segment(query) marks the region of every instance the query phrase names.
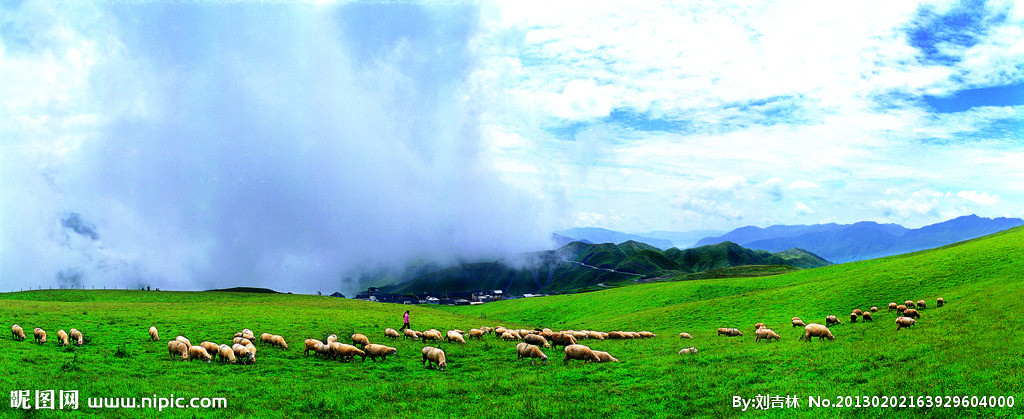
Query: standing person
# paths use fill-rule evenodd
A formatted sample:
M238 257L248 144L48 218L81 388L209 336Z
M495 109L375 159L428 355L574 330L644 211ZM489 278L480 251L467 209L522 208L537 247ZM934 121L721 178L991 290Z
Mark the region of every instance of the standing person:
M410 317L409 312L410 311L406 310L403 317L404 323L404 325L398 330L401 331L405 329L410 328L409 317Z

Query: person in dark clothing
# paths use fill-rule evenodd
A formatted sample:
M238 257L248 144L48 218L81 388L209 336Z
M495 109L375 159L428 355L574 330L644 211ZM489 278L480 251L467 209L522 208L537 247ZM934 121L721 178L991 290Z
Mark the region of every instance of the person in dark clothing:
M410 317L409 312L410 311L406 310L403 317L404 323L404 325L398 330L401 331L405 329L410 328L409 317Z

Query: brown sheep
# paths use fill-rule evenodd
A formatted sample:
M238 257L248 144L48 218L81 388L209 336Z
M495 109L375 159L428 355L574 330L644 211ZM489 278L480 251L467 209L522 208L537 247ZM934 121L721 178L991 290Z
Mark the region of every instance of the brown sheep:
M916 304L918 309L925 309L927 308L926 301L924 300L918 300Z
M856 323L858 318L858 314L854 312L850 314L851 323Z
M904 303L904 305L908 308L915 308L915 302L912 300L906 300Z
M854 313L858 316L859 316L864 312L861 309L857 308L855 309L853 309L852 312Z
M563 364L567 364L569 360L574 359L583 360L585 363L591 361L596 362L600 362L600 358L588 347L583 345L576 344L564 347L565 357L563 360Z
M499 338L502 340L507 340L511 341L514 340L518 340L512 333L511 331L506 331L501 334Z
M83 342L83 337L81 332L75 328L71 328L68 333L71 340L78 346L82 346Z
M149 329L149 334L151 338L151 341L157 341L159 340L158 331L156 327L152 325Z
M890 311L896 310L898 306L898 304L894 302L890 302L888 305L888 306L887 310Z
M249 362L251 363L255 363L256 361L255 354L256 356L257 351L256 347L251 343L249 344L244 346L244 347L248 352L250 356L249 357Z
M332 342L329 346L333 357L338 358L343 361L351 361L356 356L360 356L364 362L366 355L364 351L353 345L349 345L338 342Z
M212 357L203 346L191 346L188 350L190 360L202 360L207 362L205 363L209 363L212 361Z
M826 325L839 324L841 324L841 321L834 315L830 315L826 317Z
M903 305L898 305L896 309L897 313L901 315L907 308L907 306Z
M372 361L376 362L377 357L381 358L382 361L386 360L386 356L391 355L397 355L397 349L393 347L389 347L384 345L374 344L367 344L364 348L365 355L364 356L364 362L366 356L370 357Z
M485 334L482 330L478 329L471 329L468 334L468 339L477 338L478 340L482 340L484 334Z
M862 316L862 320L866 322L873 322L873 318L871 313L869 312L864 312Z
M286 350L288 349L288 345L283 337L279 335L273 335L271 343L274 345Z
M689 333L683 332L679 334L679 337L682 339L691 339L693 338Z
M657 336L653 333L648 331L640 331L639 334L641 338L654 338Z
M410 329L404 329L403 333L406 338L417 339L420 337L420 333L414 330Z
M268 343L268 344L272 343L273 334L265 332L260 335L260 342L263 343Z
M819 324L812 323L805 326L805 335L803 339L810 342L813 337L817 337L821 340L826 339L830 340L834 340L834 336L826 326Z
M588 331L587 334L589 339L598 340L604 340L605 338L603 333L595 331Z
M62 329L61 329L57 331L58 341L58 346L65 346L69 344L69 337L66 332Z
M632 337L631 333L620 331L613 331L609 333L609 338L612 339L631 339Z
M916 324L917 320L913 318L907 317L899 317L895 320L895 324L898 326L896 330L898 331L902 328L908 328Z
M424 344L427 340L436 341L440 341L443 339L439 331L430 330L422 333L421 336L422 341Z
M175 340L183 343L189 347L192 346L189 340L183 336L180 336L180 335L176 337Z
M328 345L333 342L337 342L338 340L338 338L336 334L332 334L328 336L325 341L324 341L326 345Z
M42 344L46 343L47 339L47 335L45 331L45 330L42 329L37 327L34 330L34 338L37 343Z
M551 346L549 342L542 336L536 334L527 335L524 339L524 342L528 344L534 345L545 348L550 348Z
M392 328L386 328L384 334L385 337L388 337L394 339L398 338L401 336L398 331Z
M466 342L462 334L454 330L450 330L446 332L446 338L449 343L458 343L465 344Z
M310 338L304 341L304 355L309 355L310 351L315 351L316 346L317 344L324 345L320 340Z
M938 297L936 301L936 306L939 307L943 307L943 306L945 302L943 298L942 297Z
M805 324L802 320L798 318L794 318L792 321L792 327L803 327L806 325Z
M763 339L769 342L774 338L777 342L782 338L771 329L763 328L755 331L756 339L755 337L755 342L759 341Z
M234 352L231 347L230 347L225 344L218 347L218 352L219 359L221 363L228 362L226 363L235 364L237 361Z
M755 331L766 327L764 323L758 322L759 323L755 323L754 328Z
M444 371L447 365L446 358L444 351L438 348L428 346L422 349L424 365L428 367L436 363L436 368L440 371Z
M215 357L219 352L220 346L215 343L208 341L203 341L199 346L205 349L207 353L211 355L211 357Z
M546 363L548 359L547 355L543 353L538 346L523 342L516 345L517 359L521 361L522 359L527 358L531 359L531 364L534 364L539 359L542 363Z
M718 336L724 335L730 337L743 336L743 333L737 329L733 328L718 328Z
M317 357L319 355L327 358L331 358L331 351L329 345L321 343L317 343L314 347L314 357Z
M235 357L239 362L250 364L255 361L255 354L250 352L247 347L239 344L233 344L232 347Z
M189 360L189 347L184 343L177 340L173 340L168 342L168 349L169 355L172 359L179 358L183 360Z
M564 334L560 333L552 333L549 342L553 349L559 346L568 346L577 344L577 340L571 335Z
M873 306L868 310L872 313L878 312L878 310L879 310L877 306Z
M356 333L356 334L351 335L351 338L353 342L352 344L353 346L357 346L361 345L365 347L365 345L369 344L368 338L365 335Z
M593 351L595 355L599 358L599 363L611 362L620 362L617 358L612 357L608 352L600 351Z
M918 318L919 320L920 316L920 313L915 309L911 309L909 308L903 312L903 317Z
M26 337L24 331L20 325L14 324L11 329L12 331L12 336L14 340L18 340L22 341L26 339Z

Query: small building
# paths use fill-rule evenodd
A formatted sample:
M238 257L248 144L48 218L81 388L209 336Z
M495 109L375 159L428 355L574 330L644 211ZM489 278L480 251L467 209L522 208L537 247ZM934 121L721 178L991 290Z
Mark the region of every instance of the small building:
M330 297L342 298L346 298L344 295L339 292L335 292L331 294L330 293Z

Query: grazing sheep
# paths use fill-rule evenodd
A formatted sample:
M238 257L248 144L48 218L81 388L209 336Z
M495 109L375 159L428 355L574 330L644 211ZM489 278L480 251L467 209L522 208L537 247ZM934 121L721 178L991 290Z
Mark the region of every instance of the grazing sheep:
M420 337L420 332L410 329L404 329L403 333L406 338L417 339Z
M871 313L869 312L864 312L862 316L862 320L866 322L873 322L873 318Z
M920 314L918 310L909 308L903 312L903 317L917 318L919 319L920 318Z
M563 364L567 364L569 360L574 359L583 360L585 363L589 361L600 362L600 360L596 354L587 346L575 344L564 347L565 357L563 360Z
M813 337L818 337L820 341L826 338L830 341L834 339L833 335L827 327L820 324L812 323L805 326L805 335L803 339L810 342Z
M430 331L423 332L420 336L424 344L427 340L436 341L440 341L443 339L439 331L430 330ZM510 332L505 332L508 333Z
M851 311L856 314L858 316L859 316L864 312L860 309L858 308Z
M924 300L918 300L916 304L919 309L925 309L927 308L926 301Z
M241 332L237 332L233 335L233 339L235 337L242 337L243 335L243 333Z
M463 335L454 330L450 330L446 332L446 338L449 343L460 343L465 344L466 342Z
M151 341L157 341L159 340L158 331L156 327L152 325L149 329L149 334L151 338Z
M392 328L386 328L384 332L385 337L388 337L393 339L395 338L399 338L401 335L398 331Z
M794 318L792 321L792 327L802 327L806 326L804 322L800 319L798 318Z
M65 346L69 344L69 337L67 333L62 329L58 330L57 334L58 338L58 346Z
M697 348L693 347L689 347L691 348L686 348L682 349L678 352L680 355L689 354L697 354L698 352Z
M256 347L252 344L251 343L249 344L244 346L247 351L249 352L250 356L250 363L255 363L256 361L255 354L256 356L257 351Z
M179 336L176 336L175 340L183 343L190 347L191 346L192 346L189 340L183 336Z
M759 329L764 328L766 327L764 323L758 322L759 323L755 323L754 328L755 331Z
M907 306L903 305L898 305L896 309L897 313L901 315L907 308Z
M551 346L550 344L543 336L535 334L531 334L524 338L524 342L528 344L534 345L545 348L550 348Z
M908 328L916 324L917 320L913 318L907 317L897 317L894 323L898 326L896 330L898 331L902 328Z
M232 339L233 344L239 344L243 346L246 346L252 343L251 341L245 338L241 337L236 337Z
M553 348L557 348L559 346L568 346L577 344L577 340L571 335L564 334L560 333L553 333L549 339L550 343Z
M338 340L338 338L336 334L332 334L326 338L325 344L329 345L330 343L339 341Z
M323 345L323 342L319 341L320 340L310 338L304 341L304 355L309 355L309 351L314 351L317 344Z
M232 348L225 344L223 344L218 347L218 356L221 363L228 362L226 363L234 364L237 362L234 351L233 352Z
M868 310L872 313L874 313L878 311L879 310L877 306L873 306Z
M484 332L484 334L488 334L494 332L495 329L492 327L485 326L480 328L480 330Z
M497 337L499 337L505 332L509 330L502 326L498 326L498 327L493 328L493 331Z
M219 346L215 343L209 341L201 342L200 346L205 349L212 356L216 356L219 352Z
M841 324L841 321L834 315L830 315L826 317L826 325L839 324Z
M364 348L365 355L364 356L364 361L366 356L370 357L372 361L376 362L376 358L380 357L382 361L386 360L386 356L391 355L397 355L397 349L393 347L389 347L384 345L374 344L367 344Z
M275 346L277 346L285 350L289 349L288 348L288 345L285 340L281 335L273 335L271 343Z
M896 310L898 306L898 304L894 302L890 302L888 305L887 310L890 311Z
M370 343L368 339L365 335L356 333L356 334L351 335L351 338L353 342L352 345L355 346L361 345L364 346Z
M504 340L510 340L508 341L514 340L518 340L508 331L502 333L499 337L499 339Z
M942 297L938 297L936 301L936 306L939 307L943 307L943 306L945 302L943 298Z
M599 359L598 363L613 362L620 362L617 358L612 357L608 352L600 351L592 351Z
M912 300L906 300L904 303L904 305L908 308L914 308L915 306L915 302Z
M756 339L755 337L755 342L759 341L763 339L769 342L774 338L777 342L782 338L771 329L763 328L755 331Z
M852 312L850 315L851 323L856 323L858 318L858 314L856 312Z
M263 343L271 343L273 335L270 333L265 332L260 335L260 342Z
M640 331L642 332L638 332L640 336L640 338L654 338L657 336L653 333L648 331Z
M577 339L577 341L582 340L588 339L589 338L589 334L585 332L581 331L574 331L570 333L574 336L573 337Z
M244 329L242 333L242 337L250 341L250 342L254 342L256 339L252 331L247 329Z
M37 343L41 344L46 343L47 339L46 331L40 328L36 327L34 330L34 338Z
M430 366L436 363L436 367L439 371L443 371L447 367L446 357L444 351L438 348L430 347L423 347L423 361L426 366Z
M538 346L523 342L516 345L517 360L521 360L528 357L533 365L538 359L543 363L546 363L548 359L547 355L543 353Z
M364 351L353 345L349 345L338 342L332 342L329 346L331 351L332 357L338 358L343 361L351 361L356 356L360 356L364 361L366 355Z
M730 337L743 336L743 334L740 330L733 328L718 328L718 336L724 335Z
M477 338L478 340L482 340L483 335L485 334L482 330L478 329L471 329L468 334L468 339Z
M689 333L683 332L679 334L679 337L682 339L691 339L693 338Z
M331 351L329 345L321 343L317 343L314 347L314 357L320 355L329 358L331 357Z
M26 339L26 337L23 330L21 326L14 324L11 329L13 339L22 341Z
M195 360L197 359L206 361L206 363L210 363L212 361L212 357L203 346L191 346L188 350L190 360Z
M620 331L613 331L609 333L609 338L612 339L631 339L632 337L631 333Z
M235 358L241 362L248 364L254 363L255 359L255 354L250 352L247 347L239 344L232 344L232 350L234 353Z
M182 342L177 340L173 340L168 342L168 347L169 355L172 359L179 358L183 360L189 360L189 346Z
M71 340L78 346L83 346L83 337L81 332L75 328L71 328L68 333Z
M594 331L588 331L587 334L589 339L599 340L603 340L605 339L604 335L600 332Z

